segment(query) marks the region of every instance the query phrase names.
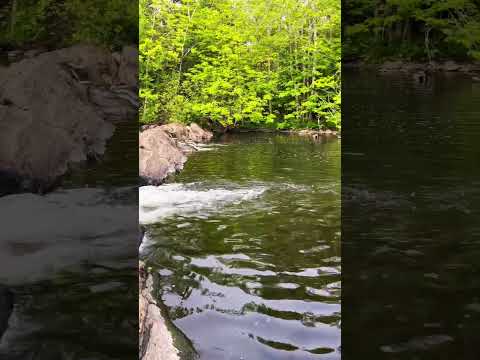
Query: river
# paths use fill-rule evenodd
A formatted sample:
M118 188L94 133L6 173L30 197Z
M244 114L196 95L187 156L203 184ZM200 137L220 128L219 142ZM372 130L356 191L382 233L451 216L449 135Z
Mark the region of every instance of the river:
M478 165L480 125L480 85L467 76L453 73L436 74L425 83L417 83L410 75L377 73L366 71L343 71L344 88L342 106L343 115L342 192L342 257L343 263L342 354L345 359L478 359L478 343L480 327L480 208L480 169Z
M0 197L0 215L2 219L2 231L0 235L0 283L8 286L15 294L15 307L10 319L9 326L0 343L0 359L99 359L106 360L135 358L138 354L138 260L137 256L138 220L138 124L132 121L119 124L108 145L106 154L97 162L80 164L74 167L64 179L60 187L45 195L26 194L16 194Z
M165 184L158 187L147 186L140 188L140 221L147 228L141 254L156 273L157 296L166 306L173 322L193 343L202 360L241 359L340 359L340 309L341 279L340 236L340 140L331 138L315 141L294 136L254 133L229 135L191 155L184 170Z

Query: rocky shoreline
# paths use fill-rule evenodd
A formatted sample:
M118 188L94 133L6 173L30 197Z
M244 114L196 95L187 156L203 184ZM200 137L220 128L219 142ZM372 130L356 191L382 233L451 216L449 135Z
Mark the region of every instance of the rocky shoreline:
M152 275L148 273L144 263L140 260L139 265L139 359L144 360L180 360L179 351L174 345L173 337L168 329L160 308L156 301L152 296L153 288L153 280Z
M265 129L236 129L231 132L246 133L254 133L258 132L267 133L277 133L291 135L297 135L306 137L310 137L314 139L318 139L321 137L331 137L329 136L340 137L340 131L332 130L328 129L324 130L311 129L293 130L287 130Z
M306 129L302 130L292 132L289 132L303 137L309 137L315 140L317 140L321 138L322 137L340 137L340 133L339 131L329 130L321 130Z
M143 126L139 134L139 174L143 184L156 185L161 185L169 176L182 170L188 154L197 150L198 145L210 141L213 137L213 133L201 128L195 123L188 126L180 124L167 124L163 125L151 125ZM140 360L172 360L197 358L194 349L186 338L178 344L175 342L176 337L172 332L179 333L172 323L169 327L169 319L162 314L162 304L157 302L152 295L153 291L153 276L144 262L140 260L139 265L139 346ZM274 132L311 138L317 141L321 137L339 137L339 132L329 130L321 131L310 129L295 131L272 131ZM141 229L139 242L141 243L145 229ZM247 130L239 130L239 132L247 132ZM270 130L258 130L266 132Z
M151 125L143 126L139 134L139 174L142 181L147 184L156 185L162 184L169 175L182 170L188 154L198 149L198 144L210 141L213 137L212 133L201 128L196 123L188 126L179 124L167 124L165 125ZM143 360L179 360L186 357L195 358L193 347L188 345L188 340L184 339L183 349L187 347L191 349L179 351L179 346L175 343L175 338L170 329L173 325L168 326L168 320L162 314L161 308L152 295L153 289L153 278L144 263L139 261L139 358ZM190 354L183 357L182 353Z
M139 135L139 175L142 183L149 185L159 185L163 183L168 176L182 170L187 158L187 154L198 150L198 144L210 142L214 135L211 131L203 129L198 125L194 123L187 125L171 123L173 124L155 125L145 125L141 127ZM317 140L323 137L339 137L341 132L330 130L324 130L304 129L302 130L293 130L277 131L281 133L311 138ZM277 132L272 130L261 130L236 130L239 132L251 132L255 131L272 132Z
M392 61L387 61L378 64L374 64L361 61L354 61L346 62L343 66L348 69L368 69L375 70L381 73L414 73L459 73L467 75L471 77L473 81L480 81L480 62L459 62L451 60L443 61L419 62L412 62L400 60L394 60Z

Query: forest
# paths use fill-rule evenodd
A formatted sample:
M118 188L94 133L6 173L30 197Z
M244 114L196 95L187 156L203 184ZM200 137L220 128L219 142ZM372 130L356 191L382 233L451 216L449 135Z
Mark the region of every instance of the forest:
M480 2L476 0L350 0L344 1L342 10L343 32L343 55L346 60L362 58L369 61L382 61L388 58L398 58L415 61L427 61L449 59L468 61L480 59Z
M172 122L189 123L194 121L208 127L233 128L262 128L285 129L308 128L339 129L341 116L341 46L340 1L333 0L140 0L140 122L144 124Z
M100 45L114 49L126 44L138 44L138 5L136 1L122 0L6 0L0 7L0 48L33 47L43 46L49 48L56 48L63 47L78 43L88 43Z

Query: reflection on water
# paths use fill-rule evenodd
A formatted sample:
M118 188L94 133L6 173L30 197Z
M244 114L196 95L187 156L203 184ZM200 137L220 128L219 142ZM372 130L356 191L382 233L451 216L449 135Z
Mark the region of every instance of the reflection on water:
M367 358L386 359L478 359L477 343L480 326L480 261L480 220L479 216L480 184L480 169L478 165L480 150L480 86L466 77L446 74L433 77L427 86L415 83L411 77L403 75L382 75L366 72L355 73L345 72L344 77L343 136L344 140L342 192L343 324L342 348L345 359Z
M284 136L249 134L230 137L222 140L228 146L215 146L209 150L192 155L184 171L174 179L174 183L159 188L145 187L140 190L140 220L148 225L143 253L158 275L158 292L176 325L192 340L202 359L316 359L322 354L324 359L339 359L340 333L340 141L331 139L319 142Z

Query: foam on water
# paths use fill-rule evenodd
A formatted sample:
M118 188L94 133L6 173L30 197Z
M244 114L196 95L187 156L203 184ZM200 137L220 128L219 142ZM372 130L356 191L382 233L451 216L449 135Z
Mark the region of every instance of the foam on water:
M180 215L187 215L191 216L200 215L214 211L228 205L237 204L244 201L252 200L262 195L266 190L266 186L254 186L249 188L229 189L221 188L205 190L197 190L192 188L193 184L168 184L159 186L144 186L139 189L139 222L144 225L154 223L171 216Z
M44 196L32 194L16 194L0 198L0 216L2 220L2 231L0 235L0 282L10 285L21 284L48 279L55 276L58 272L78 266L85 262L94 263L111 262L120 264L123 259L129 259L134 252L134 240L139 232L135 222L136 205L135 188L127 187L112 191L90 188L59 190ZM22 266L18 266L21 259Z

